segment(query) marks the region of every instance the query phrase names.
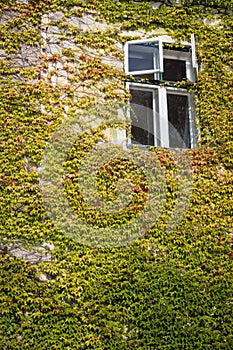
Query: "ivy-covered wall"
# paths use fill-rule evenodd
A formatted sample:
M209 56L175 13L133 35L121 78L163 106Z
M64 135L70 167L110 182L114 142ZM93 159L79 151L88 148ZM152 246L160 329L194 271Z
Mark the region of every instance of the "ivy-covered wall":
M232 240L232 118L232 1L224 1L126 1L100 0L90 1L68 0L19 1L3 0L0 5L1 16L0 25L0 132L0 216L1 300L0 349L172 349L233 349L232 299ZM48 214L44 201L45 194L41 190L41 167L47 142L81 111L95 112L97 106L109 107L127 102L130 96L125 87L122 46L126 40L167 33L178 41L189 41L191 33L195 34L200 74L196 83L187 83L188 90L195 92L200 140L197 149L187 151L189 163L188 172L192 179L192 192L180 222L169 232L168 224L179 197L179 167L169 150L150 148L151 162L159 162L161 169L159 175L165 183L165 202L159 215L149 229L142 227L140 237L125 245L106 246L96 243L94 233L121 226L141 215L150 191L143 170L137 168L132 159L115 159L110 161L97 172L97 183L101 195L110 202L116 197L115 183L122 178L131 181L133 198L129 207L111 215L101 212L97 201L93 206L86 202L80 188L81 161L100 140L106 141L105 127L109 128L113 122L102 110L98 116L106 117L106 124L88 130L84 127L73 143L68 145L67 156L63 165L63 178L56 183L53 205L60 206L59 187L64 191L74 214L93 228L92 241L86 244L60 229Z

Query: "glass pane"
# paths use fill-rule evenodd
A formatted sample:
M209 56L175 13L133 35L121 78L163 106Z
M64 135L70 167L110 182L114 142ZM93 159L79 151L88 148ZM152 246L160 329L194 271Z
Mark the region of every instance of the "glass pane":
M152 91L148 91L138 90L131 89L130 91L132 96L131 102L131 106L133 110L131 113L131 124L132 142L139 143L143 145L154 145L154 136L153 113L153 95Z
M133 44L129 44L128 50L129 64L129 72L138 71L151 70L158 69L159 65L159 49L157 41L156 43L147 43Z
M181 81L181 80L186 78L186 62L181 60L169 59L164 59L164 69L163 80L172 81Z
M191 148L190 135L189 117L188 108L188 96L172 94L167 94L168 110L169 132L169 146L173 148Z

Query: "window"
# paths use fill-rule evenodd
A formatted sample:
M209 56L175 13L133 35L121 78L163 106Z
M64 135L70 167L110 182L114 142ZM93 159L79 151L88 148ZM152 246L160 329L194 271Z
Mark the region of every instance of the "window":
M196 140L196 129L194 121L195 114L194 107L193 95L184 88L176 87L175 83L185 80L195 81L195 77L197 73L197 68L195 58L194 42L192 37L192 44L187 44L180 48L176 48L163 40L163 38L153 38L155 39L130 41L125 44L125 71L128 77L127 84L132 97L130 103L132 108L130 113L131 121L131 133L132 137L131 142L135 142L144 145L151 145L163 147L180 148L194 148Z

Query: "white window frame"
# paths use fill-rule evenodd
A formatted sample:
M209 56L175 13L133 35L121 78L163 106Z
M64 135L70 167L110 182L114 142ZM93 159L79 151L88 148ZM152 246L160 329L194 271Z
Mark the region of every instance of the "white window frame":
M161 75L159 74L164 72L164 68L163 63L164 59L171 59L185 61L186 71L186 78L191 81L195 82L197 76L198 70L195 49L195 40L192 34L191 44L185 43L184 46L190 49L190 52L164 48L162 43L171 44L172 42L164 40L164 37L157 37L149 39L133 40L124 44L125 64L125 73L129 76L137 75L154 74L154 80L161 80ZM163 86L149 83L137 82L126 82L126 88L129 89L131 88L136 90L149 91L153 92L153 119L154 147L160 147L169 148L169 129L167 97L168 94L182 95L188 97L188 112L190 136L191 148L195 148L197 140L197 128L195 123L194 96L185 89L169 86ZM129 45L136 44L142 44L150 42L158 42L159 52L159 69L148 70L132 71L129 70ZM158 93L158 113L156 113L155 103L156 105L155 96L156 89ZM160 141L158 144L156 135ZM159 121L155 119L159 117Z
M167 87L166 90L166 99L168 94L172 94L176 95L187 96L188 98L188 115L189 127L190 137L191 149L195 148L196 141L197 135L195 131L196 131L196 128L194 120L195 120L194 100L194 96L192 93L186 92L188 91L184 89L180 89L169 87ZM166 116L167 120L167 124L168 122L168 112ZM167 100L166 102L166 107L167 105Z
M146 85L142 83L136 83L126 82L126 89L131 89L143 91L148 91L152 92L153 96L153 124L154 146L157 147L170 148L169 143L169 123L168 118L167 99L167 95L170 94L179 95L188 97L188 116L189 120L190 136L191 148L195 148L196 140L196 129L194 121L195 115L193 105L193 95L188 92L184 89L154 85ZM156 107L155 93L156 89L158 93L158 112L157 114ZM157 140L157 135L160 141L158 144ZM131 140L129 140L129 144L131 144Z
M126 42L124 46L125 62L125 71L127 75L132 75L151 74L155 74L155 79L157 75L156 73L160 73L163 72L163 55L162 40L159 38L153 38L155 39L141 40L135 40ZM129 47L130 45L139 44L144 44L152 42L150 43L157 42L158 42L159 58L159 68L155 67L156 58L155 57L155 52L154 55L154 69L150 70L146 70L132 71L129 70Z
M156 119L156 104L155 95L155 91L158 90L158 97L159 95L159 87L157 86L151 87L143 85L145 84L135 83L126 83L126 88L129 89L132 87L135 90L145 91L149 91L152 92L153 98L153 104L152 102L153 108L153 129L154 141L157 134L161 135L160 134L160 127L158 131L157 129L157 125L159 121L157 120ZM128 142L130 144L133 142L131 141L133 140L129 139ZM156 143L155 141L156 146L158 146ZM158 105L158 109L159 111L159 107ZM159 100L158 103L160 103ZM146 107L145 108L146 110ZM159 119L160 121L160 118Z
M124 48L124 60L125 64L124 67L126 75L135 75L154 74L154 78L159 80L159 76L158 73L164 73L164 67L163 62L164 58L182 60L186 61L186 76L189 80L194 82L196 77L194 75L194 69L197 75L198 71L198 67L197 63L195 47L195 39L192 33L191 40L191 44L186 43L182 46L189 48L191 52L179 51L174 48L169 50L163 47L163 44L169 44L173 43L165 40L161 37L157 37L149 39L132 40L125 43ZM153 67L155 68L151 70L147 70L131 71L129 69L129 45L140 44L152 43L154 42L158 42L159 54L159 68ZM156 61L155 56L154 57L154 66Z

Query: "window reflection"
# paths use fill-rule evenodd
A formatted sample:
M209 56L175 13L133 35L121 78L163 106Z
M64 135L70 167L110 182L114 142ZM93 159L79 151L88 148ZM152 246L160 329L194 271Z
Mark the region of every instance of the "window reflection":
M129 45L128 56L129 54L129 71L131 72L136 71L151 70L158 69L159 63L159 49L157 44L153 43L149 44L143 43L139 44L133 44Z

